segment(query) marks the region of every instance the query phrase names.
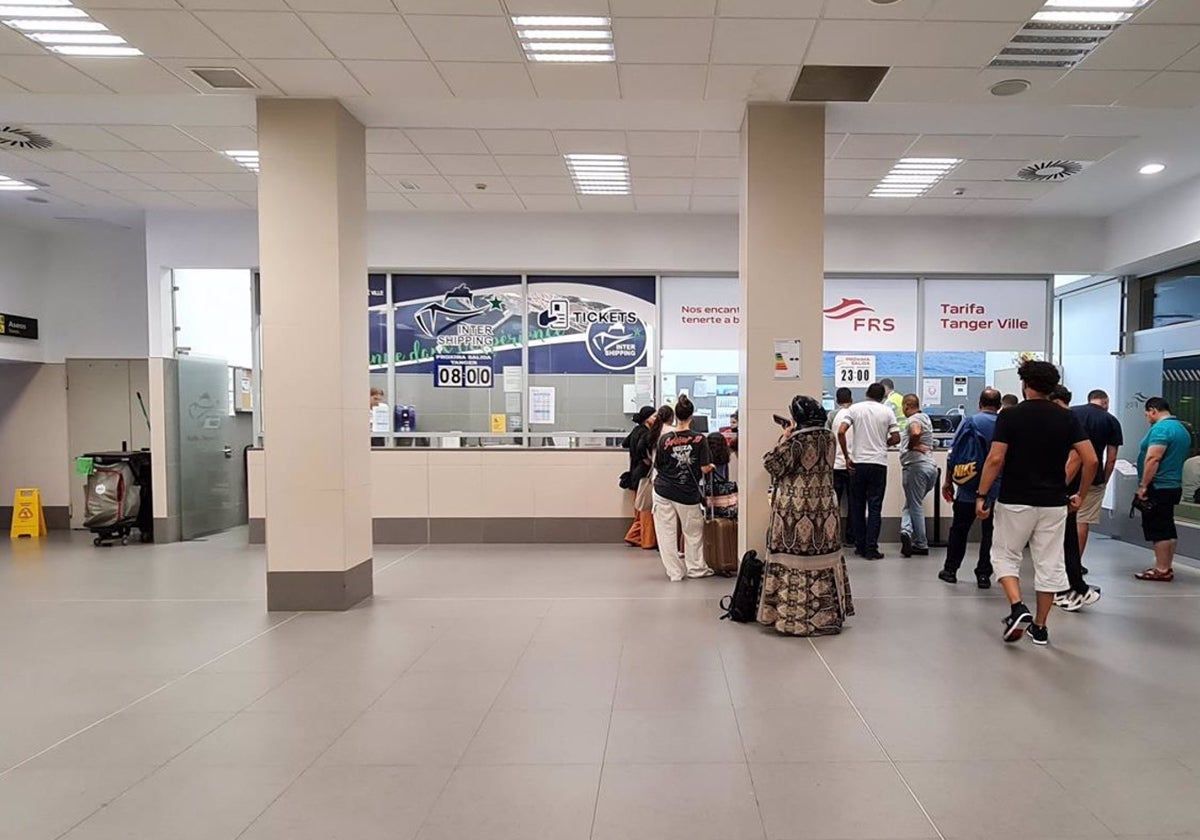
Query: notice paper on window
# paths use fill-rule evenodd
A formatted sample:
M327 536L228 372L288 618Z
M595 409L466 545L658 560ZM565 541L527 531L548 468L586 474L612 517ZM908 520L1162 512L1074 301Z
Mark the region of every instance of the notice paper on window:
M530 386L529 391L529 424L554 424L556 420L556 388L551 386Z
M520 393L522 390L522 382L523 376L521 366L503 366L504 388L505 392L513 392Z
M702 376L696 378L693 383L693 396L699 398L704 398L716 395L717 385L717 376Z

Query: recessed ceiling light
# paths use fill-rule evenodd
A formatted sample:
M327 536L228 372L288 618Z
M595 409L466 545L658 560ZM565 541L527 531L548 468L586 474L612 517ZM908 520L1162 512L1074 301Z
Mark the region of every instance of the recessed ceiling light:
M1143 166L1139 169L1140 174L1145 175L1155 175L1164 171L1166 167L1163 163L1150 163Z
M0 20L9 27L22 33L34 42L57 54L72 56L111 57L139 56L143 54L139 49L131 46L119 35L109 32L104 25L91 19L86 12L74 6L70 0L0 0Z
M999 97L1006 97L1018 95L1027 91L1031 88L1031 84L1028 80L1022 79L1009 79L997 83L991 86L989 90L992 95Z
M135 57L143 54L140 50L127 46L85 46L54 45L48 47L51 51L62 55L75 56L106 57Z
M990 63L991 67L1031 67L1069 70L1081 62L1108 37L1152 0L1045 0L1043 5ZM995 95L1013 95L994 91Z
M259 152L256 150L226 150L224 154L245 168L255 172L259 171L260 167Z
M10 192L15 191L36 191L38 187L20 180L15 179L4 175L0 175L0 191Z
M1034 14L1032 20L1036 22L1092 24L1110 24L1121 23L1130 18L1131 14L1125 11L1063 10L1043 10Z
M891 5L895 3L899 2L899 0L870 0L870 2L876 5Z
M513 16L512 20L527 60L548 63L610 63L616 60L610 19L606 17L586 16Z
M620 154L568 154L564 156L577 192L584 195L627 195L631 193L630 176L627 156Z
M917 198L924 194L961 163L961 158L936 158L908 157L900 159L886 176L872 190L869 197L876 198Z
M1044 9L1073 9L1096 10L1123 10L1130 11L1135 10L1146 4L1149 0L1046 0Z

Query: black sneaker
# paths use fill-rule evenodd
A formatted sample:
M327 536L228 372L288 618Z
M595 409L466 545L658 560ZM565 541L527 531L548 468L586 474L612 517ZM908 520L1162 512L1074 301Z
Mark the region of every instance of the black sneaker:
M1010 615L1004 619L1004 632L1002 637L1004 641L1009 643L1019 641L1033 621L1033 616L1022 602L1013 605Z
M1080 571L1083 576L1087 576L1090 572L1088 568L1086 567L1081 566L1081 567Z
M912 556L913 552L912 540L911 535L905 532L901 532L900 536L901 546L901 552L902 556L907 558Z
M911 551L911 556L929 556L930 552L928 548L912 548Z
M868 560L875 561L884 559L885 555L879 551L875 551L861 555Z
M1028 633L1033 644L1046 647L1049 643L1048 631L1045 626L1040 626L1030 622Z
M945 569L939 571L937 577L944 582L956 585L957 581L956 573Z
M977 588L984 590L991 588L991 579L989 575L976 574Z

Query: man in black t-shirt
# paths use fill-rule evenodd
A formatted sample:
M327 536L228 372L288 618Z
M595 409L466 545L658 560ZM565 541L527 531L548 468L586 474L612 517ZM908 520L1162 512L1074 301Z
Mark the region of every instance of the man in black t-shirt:
M1012 607L1004 622L1004 642L1017 641L1028 631L1035 644L1049 644L1046 624L1056 593L1068 588L1064 552L1064 537L1068 509L1077 510L1091 488L1097 466L1096 453L1075 416L1047 400L1060 379L1057 369L1049 362L1027 361L1018 369L1025 401L998 414L995 433L977 493L976 510L980 519L992 515L987 496L1002 470L1004 477L995 509L993 559L996 575ZM1036 620L1022 601L1019 577L1023 551L1028 543L1034 563L1037 611ZM1072 449L1079 454L1081 486L1079 494L1067 496L1066 465Z
M675 407L677 430L663 435L657 443L655 457L656 478L654 482L653 507L658 545L662 562L671 581L712 576L713 572L706 564L703 553L704 510L701 483L703 475L713 470L707 436L689 429L694 407L687 395L680 395ZM682 525L685 553L682 561L677 552L677 529Z
M1077 514L1078 525L1077 530L1081 556L1086 550L1090 526L1099 524L1103 499L1107 484L1114 470L1119 446L1123 446L1123 431L1120 421L1109 412L1109 396L1102 390L1097 389L1088 393L1088 404L1072 407L1071 411L1076 415L1095 450L1099 464L1093 487L1084 505Z

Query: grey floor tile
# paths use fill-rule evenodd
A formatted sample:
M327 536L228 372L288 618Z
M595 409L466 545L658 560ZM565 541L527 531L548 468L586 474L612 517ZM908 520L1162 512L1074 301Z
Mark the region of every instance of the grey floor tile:
M284 681L285 677L267 672L242 672L224 673L198 672L182 679L137 705L139 710L149 713L236 712L243 710Z
M1094 837L1107 833L1107 829L1079 800L1068 792L1032 760L939 762L901 762L900 770L934 821L947 837L974 838L1021 835L1043 837Z
M296 771L282 768L203 767L173 765L163 768L90 817L65 837L71 840L130 840L134 838L154 838L158 840L233 840L286 789L296 776Z
M451 768L355 766L333 767L326 766L309 769L249 827L240 840L329 840L334 837L361 840L412 840L429 813L452 772Z
M174 763L191 767L234 768L293 768L298 772L323 753L352 722L353 716L345 712L297 713L247 712L239 714L193 745L175 759Z
M613 711L605 764L642 764L737 763L746 760L732 707L723 709L667 711Z
M538 837L560 840L587 840L590 834L597 795L600 772L600 766L482 766L460 768L454 772L419 835L419 840L462 840L467 837L494 840L527 840Z
M617 683L614 707L623 710L649 710L729 708L732 703L724 672L720 670L683 669L673 668L622 670Z
M917 838L936 838L936 833L889 763L865 763L752 764L750 768L768 840L849 840Z
M1173 759L1142 760L1134 759L1110 759L1081 761L1051 760L1038 762L1070 795L1084 805L1110 829L1118 835L1164 835L1200 832L1200 775Z
M53 840L112 801L126 789L154 771L154 767L111 767L103 769L62 768L46 769L21 768L0 778L0 840Z
M604 759L609 727L610 712L606 710L523 710L519 711L495 710L486 718L462 759L463 765L548 764L600 764Z
M589 661L582 663L575 661L553 662L540 659L532 661L523 659L496 700L496 709L552 709L608 709L612 707L617 680L617 667L615 659L610 663Z
M428 710L409 710L396 712L370 711L357 720L320 758L321 765L347 765L408 766L437 765L453 767L459 761L478 729L485 715L478 711Z
M100 723L33 760L26 766L45 768L89 768L161 766L222 725L231 717L231 713L182 713L168 714L146 713L136 707Z
M755 840L764 836L749 772L745 764L705 764L696 765L606 766L601 783L593 840L732 840Z
M510 671L482 670L465 670L461 671L407 672L377 699L372 707L372 711L436 710L485 711L491 707L510 675Z
M886 761L887 757L853 709L831 709L816 707L800 711L796 709L737 709L736 715L747 758L750 763L774 763L840 761Z
M458 638L443 638L433 644L412 667L411 672L436 672L474 670L513 670L528 644L528 640L496 639L471 640Z
M389 687L401 674L402 670L359 670L351 668L310 668L301 671L265 694L246 710L256 712L273 712L337 710L362 712Z

